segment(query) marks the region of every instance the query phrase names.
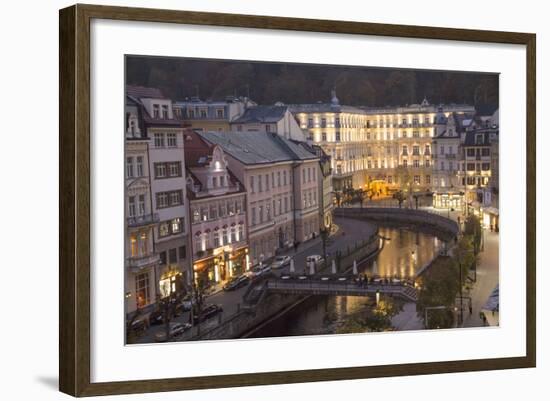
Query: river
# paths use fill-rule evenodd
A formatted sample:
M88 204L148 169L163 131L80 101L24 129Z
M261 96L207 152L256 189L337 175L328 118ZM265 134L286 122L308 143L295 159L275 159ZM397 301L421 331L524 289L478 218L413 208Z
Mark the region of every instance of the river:
M329 334L335 333L338 328L345 325L350 316L372 307L373 300L365 297L345 296L311 296L305 301L283 315L263 326L253 333L250 338ZM433 259L441 242L437 237L425 233L399 228L380 227L379 235L385 238L384 247L374 259L361 267L363 271L383 276L413 277L420 268Z

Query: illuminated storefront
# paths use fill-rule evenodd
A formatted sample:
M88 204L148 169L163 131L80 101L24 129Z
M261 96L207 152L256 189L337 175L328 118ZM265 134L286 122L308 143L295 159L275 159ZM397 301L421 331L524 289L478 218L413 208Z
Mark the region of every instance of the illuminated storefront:
M183 290L183 278L182 273L175 269L168 268L161 276L159 282L159 294L161 298L164 298L172 295L177 294Z
M213 255L197 261L194 264L195 280L196 284L200 280L204 283L216 283L223 282L240 275L249 269L249 263L248 247L245 246L234 251L230 249L222 248L215 250Z

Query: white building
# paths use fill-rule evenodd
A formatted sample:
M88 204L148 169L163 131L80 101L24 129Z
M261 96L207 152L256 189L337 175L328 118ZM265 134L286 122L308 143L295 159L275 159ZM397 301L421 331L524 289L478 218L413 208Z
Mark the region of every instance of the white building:
M187 220L187 204L185 186L185 164L183 148L183 136L184 128L183 121L174 116L172 102L155 89L131 86L127 86L127 95L141 104L143 125L148 142L148 168L150 188L150 202L155 221L153 232L154 244L154 249L159 258L159 262L153 270L154 275L152 279L155 284L157 298L163 298L183 291L185 283L190 283L189 270Z
M274 256L278 250L290 247L296 242L302 243L318 235L320 226L319 199L320 172L319 157L301 146L274 133L258 132L240 132L220 133L209 132L200 135L209 142L221 146L227 159L229 168L243 184L247 191L247 204L248 238L252 264L256 264Z
M306 136L291 112L288 107L282 104L278 104L273 106L255 106L247 108L243 114L231 122L231 130L239 132L260 132L275 133L285 138L300 141L306 141Z

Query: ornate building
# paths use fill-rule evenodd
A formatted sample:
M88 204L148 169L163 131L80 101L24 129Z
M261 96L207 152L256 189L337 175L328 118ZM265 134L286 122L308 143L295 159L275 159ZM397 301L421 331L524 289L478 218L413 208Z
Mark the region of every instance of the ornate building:
M348 187L373 189L381 195L388 194L405 184L414 191L426 191L432 189L432 139L434 135L434 119L438 109L425 99L422 103L401 107L374 108L345 106L340 103L333 90L331 103L291 105L290 108L313 143L321 146L332 160L334 190L341 190ZM452 112L460 113L473 112L473 107L465 105L442 105L442 112L446 115Z
M190 130L184 134L187 177L187 191L189 203L190 229L193 267L195 278L202 278L204 283L225 281L248 270L250 264L248 253L246 203L246 192L243 186L230 170L222 147L208 143L196 133Z

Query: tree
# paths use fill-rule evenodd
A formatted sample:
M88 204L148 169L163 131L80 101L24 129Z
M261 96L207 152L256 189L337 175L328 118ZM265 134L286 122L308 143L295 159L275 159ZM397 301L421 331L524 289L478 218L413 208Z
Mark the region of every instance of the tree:
M473 246L474 252L477 256L480 250L482 231L480 219L476 216L472 214L467 217L465 221L465 225L464 234L471 237L473 242Z
M408 208L412 207L412 177L408 168L400 164L395 170L395 176L399 183L400 189L406 196L406 200L407 198L409 203Z
M330 233L330 228L325 226L326 227L321 228L320 233L322 242L323 256L325 265L326 267L328 262L327 257L327 243Z
M342 196L342 192L340 191L336 191L334 192L336 203L337 203L337 207L339 207L341 206Z
M192 306L190 316L190 323L194 325L194 315L200 317L203 310L205 299L206 281L203 275L199 274L196 280L193 284L192 289ZM200 321L198 327L198 334L200 334Z
M366 305L366 307L359 311L349 315L344 324L337 328L336 332L341 334L350 333L377 332L387 331L392 329L392 323L391 319L402 310L402 303L394 299L388 298L384 298L375 306Z
M365 191L361 188L360 188L355 191L355 197L357 198L360 203L360 207L363 208L363 206L365 195Z
M431 266L424 272L419 280L420 288L416 307L418 316L422 318L427 328L449 328L453 326L453 315L452 311L459 288L457 277L458 275L457 266L450 257L444 256L440 256L433 261ZM426 309L436 307L441 307L441 309L429 309L427 322L426 319Z
M393 194L393 198L397 200L400 208L402 207L402 204L406 198L406 197L403 191L401 189Z

